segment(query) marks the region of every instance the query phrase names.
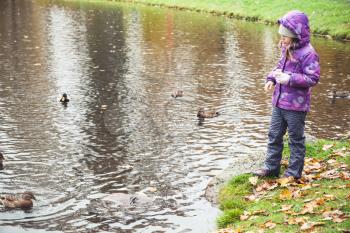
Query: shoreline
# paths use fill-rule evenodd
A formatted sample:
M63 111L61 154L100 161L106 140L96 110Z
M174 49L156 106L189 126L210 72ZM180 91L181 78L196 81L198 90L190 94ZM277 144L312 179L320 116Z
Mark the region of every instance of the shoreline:
M206 188L204 196L209 202L217 206L218 206L218 198L220 189L226 185L229 180L236 176L241 175L246 173L250 173L262 167L266 157L265 151L257 151L259 152L252 153L245 157L239 157L234 158L231 164L218 175L212 178L209 182ZM318 139L305 132L305 143L307 144L311 143L315 143Z
M235 13L232 9L222 10L217 10L213 8L204 9L188 6L175 5L177 4L175 3L170 4L164 3L163 4L161 0L155 3L150 0L142 0L144 1L137 0L96 0L98 1L122 2L142 5L154 7L158 7L185 11L189 11L201 13L209 14L221 17L225 17L233 19L248 21L252 22L261 23L268 25L277 25L277 21L278 17L275 19L267 19L260 16L243 15L239 13ZM350 31L340 35L333 35L327 32L314 31L311 34L316 37L321 37L327 39L338 41L346 43L346 42L350 42ZM329 31L332 29L327 27L321 30ZM305 11L302 8L301 11ZM311 28L315 27L311 25ZM280 16L284 15L282 13Z
M218 175L212 178L209 182L206 188L204 196L212 205L218 206L218 198L219 190L226 185L226 184L232 177L246 173L249 173L262 167L265 157L265 152L258 152L253 154L250 154L246 157L241 158L241 157L233 159L232 163Z

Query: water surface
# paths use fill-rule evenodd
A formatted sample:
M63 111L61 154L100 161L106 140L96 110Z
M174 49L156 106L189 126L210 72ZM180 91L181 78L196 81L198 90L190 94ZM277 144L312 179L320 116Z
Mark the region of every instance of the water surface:
M263 92L264 77L278 60L278 36L274 27L189 12L114 3L69 3L65 2L4 0L0 2L0 148L6 156L4 170L0 171L0 193L16 193L26 190L32 190L37 198L31 211L0 209L0 232L147 232L209 232L214 229L219 210L204 199L205 188L211 178L224 170L237 157L243 157L265 149L271 108L270 95ZM328 96L332 88L350 90L349 44L313 37L313 44L321 57L322 78L319 84L313 90L312 109L307 119L307 133L318 138L337 138L349 132L349 100L339 100L332 104ZM111 203L102 199L111 194L146 195L148 201L133 205ZM196 116L199 107L218 110L222 115L199 124ZM65 91L71 100L66 106L59 104L58 99ZM184 97L173 99L170 95L174 89L184 90Z

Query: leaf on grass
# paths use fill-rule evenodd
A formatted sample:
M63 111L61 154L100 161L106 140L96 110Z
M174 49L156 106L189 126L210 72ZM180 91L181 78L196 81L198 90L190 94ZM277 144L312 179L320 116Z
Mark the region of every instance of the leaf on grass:
M325 200L334 200L335 198L336 197L332 194L325 194L324 196Z
M281 210L279 210L285 212L290 210L293 206L294 205L281 205Z
M345 197L345 199L350 200L350 193L349 195Z
M304 181L311 182L315 180L317 180L321 179L320 175L318 174L306 174L308 175L304 175L302 178Z
M243 233L243 231L239 229L234 230L230 228L223 228L225 229L220 229L215 232L216 233Z
M311 213L314 213L314 208L318 207L319 206L324 204L325 203L325 199L323 198L318 198L305 204L302 211L300 213L296 213L295 215Z
M350 180L350 173L348 172L341 172L340 175L339 175L342 180Z
M343 147L339 149L333 151L332 155L343 157L346 157L347 153L346 155L346 147Z
M282 160L281 161L281 165L283 166L288 167L289 163L288 160L284 159Z
M234 230L230 228L223 228L225 229L220 229L215 232L216 233L241 233L244 231L239 230L241 231Z
M272 181L268 182L270 181L265 181L265 182L256 187L256 191L259 192L266 190L268 190L275 182Z
M328 170L320 174L321 179L322 178L331 179L335 179L340 177L340 171L339 173L338 169L331 169L333 170Z
M346 216L342 211L338 210L333 210L335 211L325 211L322 215L324 218L324 220L330 220L337 223L341 223L341 222L345 221L346 217Z
M307 183L309 184L303 184L298 186L302 188L299 189L302 191L308 190L312 188L322 186L319 184Z
M324 145L322 149L325 151L326 151L333 147L335 145L333 144L328 144Z
M295 217L297 218L293 218L285 219L285 223L289 225L302 225L310 218L308 217Z
M288 183L290 186L290 182L291 184L294 180L294 179L291 175L290 177L286 177L282 178L276 180L277 183L279 184L283 187L287 186Z
M270 214L265 210L258 210L254 211L250 214L253 215L262 215L267 216Z
M272 220L269 220L265 222L262 227L270 229L272 229L276 227L276 223L273 223Z
M256 176L252 177L251 178L250 176L249 181L253 186L256 186L258 181L258 177Z
M329 159L327 162L328 165L332 167L338 167L339 168L340 167L340 163L338 163L336 159Z
M285 189L280 193L279 198L281 200L291 200L292 198L292 193L289 189Z
M253 201L258 200L258 197L260 196L253 194L249 195L244 196L245 199L249 201Z
M308 222L304 223L301 227L300 230L305 231L309 230L313 228L315 226L325 225L325 223L323 222Z
M248 220L251 215L248 211L244 211L242 215L240 215L240 220L243 221Z

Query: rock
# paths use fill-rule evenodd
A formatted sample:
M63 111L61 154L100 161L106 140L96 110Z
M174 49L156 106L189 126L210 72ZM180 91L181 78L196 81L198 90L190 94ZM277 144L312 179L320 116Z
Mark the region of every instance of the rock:
M249 155L245 157L241 158L236 158L231 165L227 168L220 174L210 180L205 191L205 198L213 204L217 204L218 193L221 187L226 183L233 177L245 173L249 173L262 167L263 163L265 159L265 152L257 152L257 153Z

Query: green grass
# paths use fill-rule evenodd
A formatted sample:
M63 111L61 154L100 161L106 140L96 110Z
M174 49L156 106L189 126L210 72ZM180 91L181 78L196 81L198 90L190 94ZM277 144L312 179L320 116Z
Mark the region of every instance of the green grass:
M280 1L270 0L217 0L141 0L129 1L131 0L114 0L119 1L139 3L154 5L160 5L168 7L173 7L217 14L223 14L237 18L243 18L249 20L256 20L268 23L274 23L287 12L291 10L296 9L303 11L309 16L311 28L314 34L327 35L337 39L345 39L350 40L350 1L346 0L312 0L308 1L294 0L282 0Z
M308 221L325 223L324 225L313 227L318 232L341 232L344 230L350 230L350 205L349 197L350 191L350 181L338 178L334 179L328 179L324 178L311 183L319 186L301 190L302 196L295 198L284 200L280 199L280 194L289 187L278 187L268 192L264 197L257 201L248 201L244 197L253 193L253 185L249 182L250 174L243 174L232 178L220 191L218 199L223 214L217 220L218 228L230 228L235 230L244 232L249 231L257 232L259 229L264 228L265 232L300 232L300 225L285 224L288 218L307 217ZM314 143L307 145L307 158L315 158L327 164L327 160L335 158L338 162L348 164L347 171L349 173L350 165L350 140L333 141L327 140L319 140ZM297 213L301 211L308 200L314 200L317 198L324 198L326 195L333 195L335 199L326 201L323 205L316 207L313 214L293 215L280 211L283 205L293 205L291 210ZM324 220L322 214L326 210L335 210L339 209L349 217L341 223L337 223L330 220ZM240 216L246 211L251 212L265 210L265 215L257 214L253 215L247 220L240 220ZM267 229L262 226L269 220L277 224L273 229ZM289 153L289 149L286 144L283 154L285 160ZM266 181L275 181L270 177L269 179L258 179L258 185ZM335 155L337 150L346 148L343 151L343 156ZM329 149L325 151L324 145L334 145ZM302 188L306 186L301 185L297 187Z

